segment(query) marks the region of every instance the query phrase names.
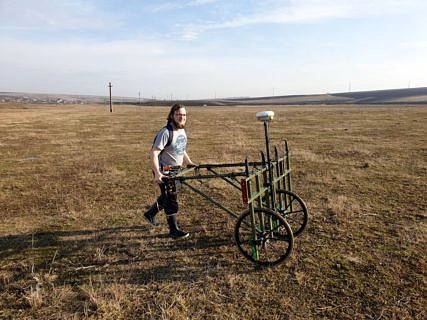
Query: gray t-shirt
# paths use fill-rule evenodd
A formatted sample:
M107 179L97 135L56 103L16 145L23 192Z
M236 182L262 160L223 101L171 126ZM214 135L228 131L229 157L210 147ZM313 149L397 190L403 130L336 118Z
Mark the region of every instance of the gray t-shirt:
M165 165L177 166L181 166L183 162L184 153L186 149L187 142L187 138L186 133L184 129L174 129L173 133L173 137L172 141L170 145L165 147L168 141L169 135L169 130L165 127L159 131L152 147L162 150L159 159L159 163L161 167Z

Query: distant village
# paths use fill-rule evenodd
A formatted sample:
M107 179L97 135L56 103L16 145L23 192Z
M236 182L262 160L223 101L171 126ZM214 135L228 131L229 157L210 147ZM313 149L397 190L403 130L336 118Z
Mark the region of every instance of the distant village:
M0 102L9 102L24 103L45 104L84 104L83 100L78 99L74 99L50 98L44 99L32 97L25 96L21 97L7 96L3 96L0 98Z
M19 103L44 104L75 104L98 103L104 103L107 99L106 97L92 96L83 96L61 95L37 94L16 93L12 93L0 92L0 103L11 102Z

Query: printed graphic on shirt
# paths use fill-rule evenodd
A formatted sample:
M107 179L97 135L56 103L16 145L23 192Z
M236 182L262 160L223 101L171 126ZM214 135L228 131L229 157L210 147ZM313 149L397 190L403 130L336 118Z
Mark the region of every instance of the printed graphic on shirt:
M180 135L176 138L175 147L174 145L175 152L179 155L183 155L186 147L186 139L185 135Z

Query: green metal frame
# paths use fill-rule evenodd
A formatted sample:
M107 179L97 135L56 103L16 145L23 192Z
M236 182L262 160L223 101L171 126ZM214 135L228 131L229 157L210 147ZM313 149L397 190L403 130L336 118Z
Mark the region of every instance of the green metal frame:
M195 192L236 218L239 216L232 210L224 206L210 195L189 183L189 181L194 180L216 179L220 178L235 188L241 191L244 204L252 208L254 207L254 202L260 207L266 207L275 210L275 207L270 204L270 195L271 191L268 177L268 164L264 160L260 162L250 162L214 164L203 164L196 167L180 169L171 172L169 178L179 182L184 186ZM273 190L283 189L291 191L291 174L289 150L287 142L285 142L284 154L280 158L276 147L275 150L275 158L271 163L271 169L273 172ZM232 172L218 172L222 169L232 169ZM241 178L240 181L236 178Z
M171 172L169 178L179 182L184 186L203 197L235 218L239 219L239 214L226 207L207 193L190 183L190 180L221 179L240 191L242 196L243 204L249 208L251 216L251 226L255 243L256 241L256 229L264 230L264 224L269 223L269 230L275 230L270 226L274 225L275 221L263 221L261 226L255 226L255 208L260 207L264 207L276 211L276 206L280 204L282 199L277 199L274 205L271 200L276 198L270 192L276 193L276 190L286 190L291 191L291 179L290 156L287 142L285 140L284 149L284 153L281 157L276 147L274 150L275 158L269 162L265 161L265 156L261 152L262 162L250 162L246 161L241 163L207 164L203 164L196 167L180 169ZM253 256L256 261L258 255L257 249L254 245L253 252ZM270 176L272 177L272 185L269 180ZM224 173L224 169L232 171ZM270 169L272 174L270 175L269 171ZM287 205L287 198L285 202Z

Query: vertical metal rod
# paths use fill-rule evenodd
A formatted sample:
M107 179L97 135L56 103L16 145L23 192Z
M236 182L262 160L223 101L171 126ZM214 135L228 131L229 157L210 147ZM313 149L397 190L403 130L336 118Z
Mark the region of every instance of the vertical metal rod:
M110 112L112 112L112 98L111 91L112 85L110 81L109 83L109 87L108 85L109 89L109 93L110 103L109 101L110 105Z
M287 140L285 140L285 144L286 160L286 165L288 173L287 176L287 189L288 191L292 191L291 182L291 177L290 170L291 172L290 157L289 150Z
M279 171L279 159L278 150L276 146L274 147L275 163L275 171L276 175L274 176L278 177L280 176ZM276 189L280 189L280 180L277 182Z
M275 193L273 179L272 165L271 161L270 152L270 147L269 126L269 121L264 121L265 135L266 147L267 157L268 169L269 179L269 183L271 202L271 209L275 211Z

